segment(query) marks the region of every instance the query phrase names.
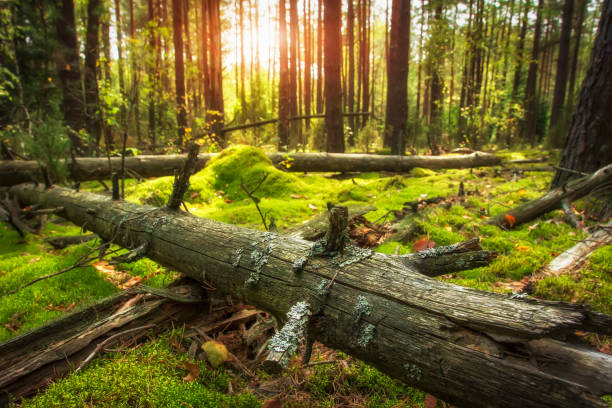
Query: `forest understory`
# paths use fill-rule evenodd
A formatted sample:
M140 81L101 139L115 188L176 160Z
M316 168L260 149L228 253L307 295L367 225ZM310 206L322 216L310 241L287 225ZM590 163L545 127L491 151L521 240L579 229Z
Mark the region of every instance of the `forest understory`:
M260 150L237 145L212 160L203 170L193 175L185 199L185 209L195 215L262 231L273 217L279 234L288 234L303 223L327 213L328 203L345 206L364 214L349 223L349 235L356 245L383 253L400 255L479 238L483 249L497 253L488 266L436 277L445 282L515 296L588 304L593 311L612 314L612 244L597 249L583 266L567 276L538 276L545 265L589 235L602 221L595 219L599 201L590 195L571 204L571 211L578 221L577 228L567 222L565 213L558 209L527 223L508 229L486 224L486 220L548 192L553 173L546 163L557 163L556 153L534 150L497 152L504 160L543 159L544 163L438 171L415 168L408 174L380 173L329 174L284 172L274 167ZM100 350L82 370L52 381L47 389L32 397L10 404L25 407L205 406L252 407L362 406L379 407L450 407L429 394L402 384L346 354L315 343L309 365L302 366L301 353L292 359L289 368L277 376L261 370L262 346L279 325L267 313L224 297L217 299L209 321L194 322L175 322L160 332L152 329L146 334ZM181 275L146 258L130 263L113 264L98 260L23 288L26 283L72 266L91 254L99 244L96 240L55 250L47 239L84 234L81 228L51 214L39 233L22 237L9 224L0 224L0 342L7 340L129 288L145 285L164 289ZM149 180L126 179L126 201L164 206L172 193L172 176ZM232 357L220 366L198 347L210 338L226 347ZM612 338L587 332L575 332L582 341L609 355ZM82 182L80 189L109 194L99 182ZM109 251L128 252L112 245ZM258 198L257 207L246 191ZM612 397L603 397L611 405Z

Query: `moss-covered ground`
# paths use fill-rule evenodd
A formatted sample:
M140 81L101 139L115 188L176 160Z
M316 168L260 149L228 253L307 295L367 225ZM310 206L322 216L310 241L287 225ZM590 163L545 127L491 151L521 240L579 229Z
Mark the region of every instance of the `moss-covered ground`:
M268 217L273 217L281 232L325 212L327 202L338 204L372 204L378 209L366 215L370 221L394 222L391 210L402 210L404 203L422 198L455 195L462 181L468 194L466 201L451 206L431 205L403 220L412 231L403 242L389 241L377 248L381 253L412 253L414 241L424 236L440 245L448 245L476 236L481 237L483 248L498 252L498 258L488 266L438 278L451 283L497 292L510 292L515 282L532 273L583 238L583 233L564 223L562 212L556 211L510 231L483 224L486 219L522 202L539 197L548 189L552 172L528 172L513 178L511 172L499 172L492 168L434 171L418 169L404 175L369 173L335 177L331 175L288 173L274 168L261 151L248 147L234 147L224 152L193 177L185 198L188 209L195 215L252 228L263 229L262 220L255 206L240 186L242 182L250 190L266 175L265 180L254 195L259 198L262 212ZM201 373L197 381L184 382L186 355L170 347L170 333L127 352L104 354L82 372L57 381L46 392L24 402L23 406L57 407L88 406L106 407L135 406L260 406L266 397L251 393L253 386L240 378L239 374L225 369L213 370L200 361ZM0 225L0 342L70 311L83 307L119 290L92 266L78 268L54 278L39 282L13 294L8 293L37 277L62 270L89 252L95 243L79 245L56 251L42 240L46 236L78 234L80 228L51 219L40 235L29 235L24 239L6 225ZM285 376L286 381L275 380L259 372L260 380L285 384L292 378L301 378L295 392L284 392L284 406L309 406L360 405L382 407L423 406L424 394L391 380L377 371L340 353L338 363L315 366L306 370L293 367ZM544 279L536 284L534 296L547 299L589 303L594 310L612 314L612 245L595 252L579 275ZM138 183L130 180L126 192L127 200L163 206L171 193L172 178L167 177ZM127 273L140 276L148 285L165 286L178 275L148 260L141 261L119 267ZM537 151L499 153L509 160L542 155ZM100 186L93 181L84 187L99 191ZM322 350L314 359L330 358ZM231 381L233 394L226 394ZM599 339L603 348L609 339ZM586 204L580 201L575 204L580 209Z

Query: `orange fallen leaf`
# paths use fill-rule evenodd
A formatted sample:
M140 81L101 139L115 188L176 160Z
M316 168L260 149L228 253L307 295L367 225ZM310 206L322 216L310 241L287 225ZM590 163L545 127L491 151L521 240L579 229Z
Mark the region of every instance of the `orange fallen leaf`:
M528 252L532 249L531 248L527 246L517 245L516 248L518 251L523 252Z
M188 372L187 376L186 376L181 379L185 382L191 382L195 381L198 377L200 372L200 367L196 364L190 362L184 361L184 365Z
M33 258L29 260L29 262L30 264L35 263L39 261L40 261L40 257L35 257L37 258Z
M270 399L265 401L262 407L263 408L282 408L283 405L282 404L280 400L276 398L272 399Z
M227 361L228 357L228 350L224 344L216 341L208 341L201 346L206 355L206 358L213 368L219 367L223 362Z
M430 394L427 394L424 401L424 407L427 408L436 408L437 404L437 398Z
M291 193L290 196L291 198L296 199L306 199L309 198L305 195L300 195Z
M511 228L515 225L516 221L516 218L513 216L509 214L505 214L505 218L510 228Z
M225 202L229 204L233 203L233 200L232 200L228 198L228 199L225 200Z
M413 247L416 253L424 250L427 249L433 248L437 245L434 241L430 241L427 237L423 236L417 241L413 244Z
M139 284L142 280L143 279L139 276L136 276L130 279L126 282L118 286L119 289L126 289L134 286Z
M190 195L190 199L193 199L198 198L199 194L198 192L195 192Z

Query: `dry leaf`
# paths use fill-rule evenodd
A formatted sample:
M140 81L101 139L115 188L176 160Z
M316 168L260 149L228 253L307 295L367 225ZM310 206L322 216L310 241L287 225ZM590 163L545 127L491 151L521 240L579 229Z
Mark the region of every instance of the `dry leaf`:
M515 217L509 214L505 214L505 218L510 228L512 228L515 224L516 220Z
M309 202L308 207L312 210L317 210L317 208L314 204L310 203Z
M190 195L190 199L194 199L199 197L199 193L197 192L195 192Z
M184 361L184 365L188 372L187 376L183 377L183 381L186 382L191 382L196 381L198 377L200 372L200 368L199 365L190 362Z
M283 405L282 404L280 400L276 398L272 399L270 399L265 401L262 407L263 408L282 408Z
M424 407L427 408L436 408L437 404L437 398L430 394L427 394L424 401Z
M28 261L30 264L35 263L39 261L40 261L40 257L35 257L37 258L33 258Z
M76 306L76 302L72 302L70 305L66 306L61 305L53 306L53 304L50 304L44 308L47 310L52 311L56 311L67 312L71 310Z
M309 198L305 195L299 195L291 193L290 196L291 198L296 199L306 199Z
M140 276L136 276L130 279L126 282L118 286L119 289L126 289L132 287L141 283L142 279Z
M233 200L232 200L228 198L228 199L225 200L225 203L229 204L233 203Z
M414 247L415 252L419 252L428 249L436 247L436 243L423 236L417 241L413 244L413 249Z

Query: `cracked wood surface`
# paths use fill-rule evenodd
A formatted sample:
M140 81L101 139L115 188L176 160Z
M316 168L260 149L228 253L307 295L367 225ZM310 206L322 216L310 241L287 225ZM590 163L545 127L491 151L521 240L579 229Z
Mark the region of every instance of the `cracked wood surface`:
M612 357L565 341L577 330L587 330L607 334L612 334L612 317L590 312L581 305L525 299L511 299L507 296L453 285L431 279L378 253L342 267L330 257L312 257L301 271L295 273L293 265L298 258L308 257L312 243L270 233L252 230L189 215L124 202L114 203L107 197L55 187L49 190L31 185L20 185L10 189L25 204L41 203L45 207L64 206L66 218L120 245L132 248L148 242L148 257L281 317L299 300L310 301L314 309L309 332L326 345L343 350L394 377L457 405L479 407L579 407L606 406L598 396L612 392ZM548 358L535 343L547 345L553 344L566 361L559 370L548 369ZM326 295L317 289L323 281L330 281L335 277L334 284ZM357 313L360 299L367 299L367 311ZM372 336L363 336L367 328Z

